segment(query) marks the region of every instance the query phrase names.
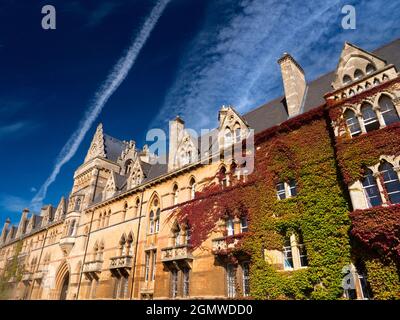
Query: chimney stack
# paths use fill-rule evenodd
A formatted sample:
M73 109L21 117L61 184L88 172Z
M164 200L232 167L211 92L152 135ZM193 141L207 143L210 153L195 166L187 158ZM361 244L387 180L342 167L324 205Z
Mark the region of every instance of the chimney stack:
M6 239L6 233L11 222L9 218L7 218L4 224L1 235L0 240L0 244L4 243Z
M22 214L19 225L18 226L16 237L17 237L21 236L24 232L25 223L27 220L28 215L29 213L29 209L25 208L22 213Z
M171 171L175 169L176 159L178 155L177 154L177 149L182 138L183 133L184 129L184 122L178 115L174 120L169 122L169 142L168 163L168 171Z
M301 67L291 55L287 53L283 53L285 54L278 60L281 70L283 82L288 114L290 118L296 116L301 113L301 110L306 90L306 83L303 69Z

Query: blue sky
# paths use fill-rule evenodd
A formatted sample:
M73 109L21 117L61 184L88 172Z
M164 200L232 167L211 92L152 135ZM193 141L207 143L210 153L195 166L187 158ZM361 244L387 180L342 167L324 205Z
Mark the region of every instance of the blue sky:
M368 50L376 48L400 36L400 3L396 1L304 1L240 0L171 0L141 49L127 76L107 102L72 158L61 169L55 180L49 187L44 202L56 205L62 195L68 195L72 185L73 172L82 163L97 123L103 121L105 132L120 139L134 139L140 147L145 143L146 132L149 128L166 126L166 121L178 114L184 118L188 126L196 129L214 127L217 121L217 112L222 104L232 104L241 112L246 112L271 99L282 94L282 84L277 59L285 52L291 53L303 67L309 81L335 68L344 41L349 41ZM1 0L0 5L0 170L2 182L0 188L0 222L7 216L17 223L21 209L30 205L32 199L51 174L63 147L79 125L99 89L119 59L123 56L158 1L154 0L38 1L23 1ZM50 31L41 29L41 7L46 4L53 4L57 11L57 30ZM342 7L346 4L354 5L357 13L355 30L341 29Z

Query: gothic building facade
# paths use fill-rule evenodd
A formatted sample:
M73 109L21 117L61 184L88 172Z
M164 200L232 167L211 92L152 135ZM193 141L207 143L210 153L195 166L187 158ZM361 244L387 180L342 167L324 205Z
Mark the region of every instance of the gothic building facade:
M399 298L400 284L399 273L400 181L400 73L400 39L370 53L347 42L344 46L336 70L307 83L303 69L288 53L278 60L282 73L284 95L243 115L230 106L223 106L218 113L219 126L204 138L209 142L209 148L201 148L199 139L186 130L184 121L179 116L170 122L168 155L165 165L145 146L139 150L134 141L121 141L106 134L101 123L97 128L83 164L74 172L72 190L68 197L62 197L57 206L47 205L37 214L24 209L18 226L6 221L0 235L0 294L2 299L145 299L258 298L262 299L333 298L365 299ZM254 169L250 174L232 155L221 157L221 151L240 145L242 154L254 159ZM252 134L254 138L254 149L245 149L243 143ZM382 274L387 276L387 283L382 283Z

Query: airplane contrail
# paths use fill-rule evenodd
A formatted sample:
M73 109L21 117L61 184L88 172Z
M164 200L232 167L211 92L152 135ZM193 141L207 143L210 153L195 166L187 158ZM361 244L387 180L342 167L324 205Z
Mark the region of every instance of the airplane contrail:
M136 60L136 59L158 21L170 0L160 0L155 6L144 23L140 31L134 39L123 57L120 58L98 91L96 92L92 102L86 112L78 127L68 140L56 158L56 162L50 175L40 188L31 201L31 206L36 210L40 209L43 201L46 196L48 188L56 179L63 165L65 164L74 156L86 134L89 130L111 96L125 79Z

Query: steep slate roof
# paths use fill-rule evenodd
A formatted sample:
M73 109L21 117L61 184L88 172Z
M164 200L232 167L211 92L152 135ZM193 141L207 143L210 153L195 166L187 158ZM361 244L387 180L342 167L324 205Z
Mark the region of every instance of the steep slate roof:
M125 183L127 179L126 177L121 175L114 172L114 176L116 187L119 191L122 188Z
M281 96L245 114L243 117L255 131L257 133L286 121L288 119L288 115L282 102L285 96ZM327 93L333 90L331 86L336 70L323 75L316 79L308 83L308 87L304 104L304 113L316 107L325 103L324 96ZM399 71L400 69L400 39L396 39L390 43L371 52L374 54L385 60L389 64L394 64Z
M150 165L150 167L146 176L146 177L143 182L146 182L164 174L167 173L168 169L168 165L167 164L163 164L155 163L157 164Z
M106 155L106 158L112 161L116 162L118 158L126 147L125 143L117 139L106 134L104 134L104 143Z

